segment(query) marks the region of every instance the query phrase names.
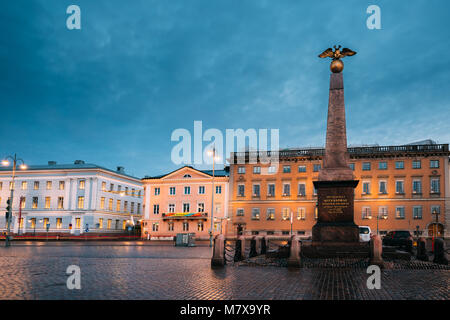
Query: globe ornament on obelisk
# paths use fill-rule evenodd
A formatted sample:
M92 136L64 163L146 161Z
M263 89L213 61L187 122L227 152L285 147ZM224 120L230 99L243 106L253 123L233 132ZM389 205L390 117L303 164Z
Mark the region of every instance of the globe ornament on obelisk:
M359 228L354 222L354 189L358 183L354 178L353 173L349 166L349 157L347 149L345 110L343 83L343 63L340 59L346 56L351 56L357 53L347 48L340 50L341 46L334 46L334 52L330 47L319 55L320 59L328 57L332 59L330 67L331 71L330 81L327 126L325 151L323 159L323 165L318 177L318 181L314 181L314 185L317 191L318 201L318 217L312 231L313 243L353 243L359 241Z

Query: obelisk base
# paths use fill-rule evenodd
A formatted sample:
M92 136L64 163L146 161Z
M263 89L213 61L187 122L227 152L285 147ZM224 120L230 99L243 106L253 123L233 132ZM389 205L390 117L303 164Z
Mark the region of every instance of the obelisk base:
M320 243L334 242L339 243L352 243L359 242L359 227L353 222L346 222L342 223L336 222L318 222L313 226L312 231L312 238L313 242Z

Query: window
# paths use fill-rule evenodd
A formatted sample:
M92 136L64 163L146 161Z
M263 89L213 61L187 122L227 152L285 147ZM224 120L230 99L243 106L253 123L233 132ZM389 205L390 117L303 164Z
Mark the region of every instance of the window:
M252 214L251 219L254 220L259 220L260 218L260 209L258 208L252 208Z
M39 181L34 181L34 190L38 190L39 188Z
M45 197L45 209L50 209L50 197Z
M291 171L291 167L289 165L285 165L284 167L283 165L283 173L290 173Z
M190 204L188 203L183 203L183 212L190 212Z
M175 211L175 204L169 204L169 205L168 209L169 213L174 213Z
M404 161L396 161L395 164L395 168L398 169L404 169Z
M313 172L319 172L321 168L321 165L319 164L314 164L313 167Z
M413 209L413 219L422 219L422 206L414 206Z
M400 207L396 207L396 212L395 217L398 219L404 219L405 217L405 207L401 206Z
M317 194L317 188L316 190L315 186L313 186L313 195L316 196Z
M290 209L288 208L283 208L282 211L282 220L286 220L290 219Z
M306 196L306 184L304 183L299 183L298 186L298 195L301 196Z
M277 173L275 172L277 171L275 166L269 166L268 169L268 173L271 174Z
M238 167L238 174L245 174L245 167Z
M204 226L203 222L198 222L197 226L197 230L199 231L203 231L204 230Z
M363 182L363 194L370 194L370 182Z
M396 193L399 194L404 194L404 181L400 180L397 180L396 183Z
M168 231L174 231L174 223L170 222L169 224L168 222Z
M102 182L101 190L104 191L106 191L106 182Z
M84 196L79 196L78 199L78 209L84 209Z
M30 222L31 226L31 228L35 229L36 227L36 218L31 218L29 222Z
M189 223L187 222L183 222L183 231L189 231Z
M62 229L62 218L56 218L56 229Z
M421 160L413 160L412 163L412 168L415 169L420 169L421 167Z
M221 194L221 189L222 191L221 186L216 186L215 189L216 189L215 192L217 194Z
M152 230L153 232L157 232L159 229L159 223L157 222L153 222L152 225Z
M128 201L124 201L124 211L126 212L128 209Z
M298 170L299 174L301 172L306 172L306 166L304 165L300 166L298 166Z
M43 221L43 227L45 227L46 228L49 223L49 218L44 218Z
M258 184L254 184L253 187L253 196L256 197L260 197L260 185Z
M367 171L371 170L371 163L369 162L364 162L362 165L362 169L363 171Z
M386 181L379 181L379 193L382 194L387 194L386 183Z
M135 194L135 190L133 187L131 190L131 196L135 197L133 196L137 195Z
M275 209L273 208L268 208L267 210L266 219L269 220L275 220Z
M191 175L190 174L186 174L182 177L185 178L191 178Z
M430 168L439 168L439 160L430 160Z
M76 227L76 228L80 229L81 227L81 218L77 218L75 219Z
M283 195L285 196L289 196L290 194L290 185L289 183L285 183L284 185L283 183Z
M108 201L108 210L112 211L113 209L113 200L111 197Z
M201 194L205 194L205 186L199 186L199 190L198 193Z
M388 215L388 208L385 206L380 206L379 209L379 217L382 218L387 219Z
M158 187L157 186L154 190L154 194L156 195L160 195L160 188Z
M116 219L115 222L115 229L118 230L119 228L119 224L120 220Z
M350 163L349 166L353 172L355 169L355 163Z
M125 220L123 220L122 225L122 229L125 230L126 229L127 221Z
M3 184L3 182L0 182L0 190L2 190Z
M256 174L260 174L261 172L261 167L259 166L254 166L253 169L253 173Z
M317 220L318 218L318 207L316 206L314 210L314 219Z
M100 209L105 209L105 197L101 197L100 205Z
M430 181L430 185L431 189L430 192L433 193L439 193L440 191L440 179L438 178L432 178Z
M139 203L137 203L137 214L140 214L141 212L141 204Z
M52 181L47 181L46 184L46 188L47 190L51 190L52 188Z
M33 209L37 209L38 207L38 197L33 197L32 200L32 207Z
M440 214L440 206L431 206L431 214Z
M243 197L245 192L245 186L243 185L238 185L238 196L239 196Z
M79 188L80 190L84 190L85 188L85 180L80 180L79 183Z
M268 196L272 196L271 197L275 196L275 184L268 184Z
M27 190L27 182L26 181L22 181L22 190Z
M190 186L185 186L184 189L184 193L185 195L189 195L190 193Z
M134 213L134 204L136 203L132 202L130 204L130 213Z
M387 170L387 162L383 161L379 162L379 170Z
M26 198L25 197L21 197L20 200L20 208L24 209L25 207L26 202ZM0 201L1 203L1 199L0 197Z
M121 185L118 185L117 190L118 191L120 192L121 190Z
M9 181L9 190L15 189L15 181L13 184L12 180L10 183Z
M116 203L116 211L119 212L121 211L121 200L117 200Z
M59 181L59 190L64 190L65 188L65 181Z
M170 187L169 190L169 195L175 195L176 193L175 194L176 190L175 187Z
M238 210L237 208L236 215L237 216L244 216L244 209L240 208Z
M198 203L198 212L204 212L205 208L205 207L204 203Z
M422 185L421 180L413 180L413 193L416 194L421 194L422 192Z
M111 183L110 186L110 190L108 191L113 191L114 189L114 184Z
M362 219L370 219L371 215L371 211L370 207L363 207L362 210Z
M301 207L297 209L297 220L305 220L306 218L306 209L307 208Z
M58 201L57 208L59 209L63 209L64 205L64 197L58 197Z

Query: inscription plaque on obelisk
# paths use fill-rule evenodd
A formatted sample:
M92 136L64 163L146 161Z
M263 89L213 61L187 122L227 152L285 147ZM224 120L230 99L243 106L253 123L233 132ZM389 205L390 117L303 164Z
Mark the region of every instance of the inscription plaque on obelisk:
M312 230L312 242L359 242L359 228L354 222L354 189L358 183L354 178L353 173L348 164L349 157L347 147L343 77L342 73L343 63L340 59L357 53L347 48L340 50L341 46L335 47L334 51L330 48L318 56L322 58L329 57L333 59L330 66L331 71L330 80L328 112L325 153L323 159L323 167L319 173L318 181L314 181L314 185L317 191L318 201L318 219Z

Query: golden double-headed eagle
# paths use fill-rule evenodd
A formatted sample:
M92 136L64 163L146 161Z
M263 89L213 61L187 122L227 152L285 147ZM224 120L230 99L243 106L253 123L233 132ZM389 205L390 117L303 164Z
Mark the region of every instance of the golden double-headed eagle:
M351 50L347 48L342 48L344 49L340 50L341 46L336 46L335 44L334 49L335 49L334 52L332 48L329 48L324 51L324 52L319 55L320 58L324 58L329 57L333 59L333 60L337 60L346 56L352 56L356 54L356 52Z

